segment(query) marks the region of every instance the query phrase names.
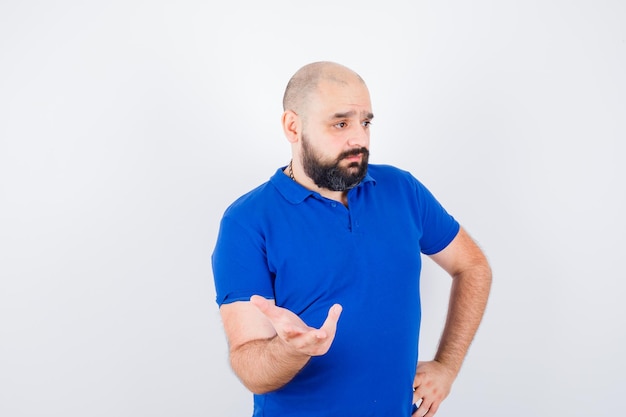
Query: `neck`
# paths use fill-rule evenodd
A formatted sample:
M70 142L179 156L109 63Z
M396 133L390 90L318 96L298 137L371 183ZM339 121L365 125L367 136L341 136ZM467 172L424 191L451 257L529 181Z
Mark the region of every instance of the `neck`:
M316 191L317 192L324 197L339 202L345 206L348 207L347 195L348 191L335 191L324 188L318 186L309 178L303 174L307 181L305 182L301 182L296 178L296 174L294 174L293 163L292 159L284 172L287 175L295 182L304 187L312 191ZM299 174L298 177L302 177Z

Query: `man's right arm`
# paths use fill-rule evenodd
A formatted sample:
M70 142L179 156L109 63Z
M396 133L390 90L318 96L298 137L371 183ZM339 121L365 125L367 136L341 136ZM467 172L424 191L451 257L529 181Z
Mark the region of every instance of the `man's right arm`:
M253 296L250 301L242 301L221 305L220 310L222 320L229 344L229 353L232 369L248 389L257 394L263 394L280 388L286 384L301 370L311 357L325 354L334 340L337 322L341 313L341 306L336 304L330 309L326 320L320 329L309 327L295 314L286 309L277 307L273 300L267 300L258 296Z

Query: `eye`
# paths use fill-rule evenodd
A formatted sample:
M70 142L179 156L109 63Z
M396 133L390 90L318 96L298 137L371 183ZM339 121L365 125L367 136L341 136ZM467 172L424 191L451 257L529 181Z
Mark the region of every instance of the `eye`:
M345 128L347 125L347 123L345 122L340 122L334 125L334 126L341 129Z
M364 127L368 127L373 123L370 120L366 120L362 122L362 126Z

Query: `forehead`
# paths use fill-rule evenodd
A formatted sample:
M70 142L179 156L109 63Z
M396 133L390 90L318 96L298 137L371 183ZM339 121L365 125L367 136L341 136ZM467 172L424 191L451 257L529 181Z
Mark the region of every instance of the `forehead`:
M312 96L312 110L315 112L328 113L345 113L352 112L369 114L372 113L369 92L364 83L359 80L339 81L322 79L318 84Z

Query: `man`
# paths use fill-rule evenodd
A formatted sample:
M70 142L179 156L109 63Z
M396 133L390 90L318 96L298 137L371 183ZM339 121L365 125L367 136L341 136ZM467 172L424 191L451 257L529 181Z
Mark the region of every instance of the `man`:
M254 393L254 416L338 416L433 416L450 389L481 320L491 284L491 272L484 255L460 225L410 173L389 166L368 164L370 127L373 116L368 89L363 81L354 71L333 62L316 62L299 69L289 82L284 95L282 125L294 156L288 166L278 169L269 181L238 199L225 211L212 260L218 303L228 341L232 368L246 387ZM448 316L436 357L431 361L417 363L420 316L419 278L422 252L430 257L453 277Z

